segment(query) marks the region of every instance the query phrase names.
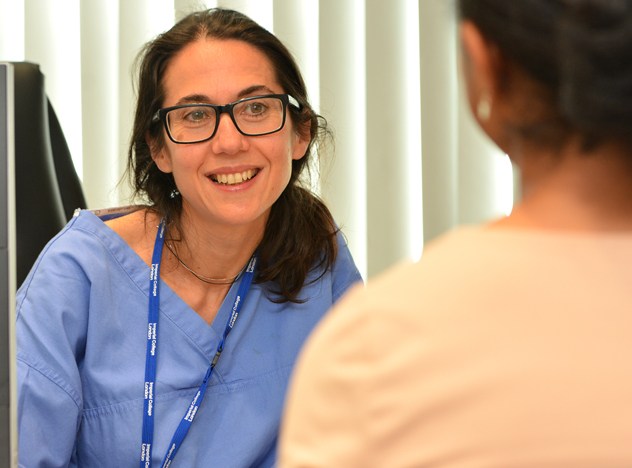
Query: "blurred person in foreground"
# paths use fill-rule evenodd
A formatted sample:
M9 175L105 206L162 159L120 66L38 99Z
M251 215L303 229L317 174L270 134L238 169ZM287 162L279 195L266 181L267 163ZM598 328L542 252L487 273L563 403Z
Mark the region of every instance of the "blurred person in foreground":
M632 0L459 0L464 73L470 105L482 129L521 167L523 198L508 217L484 226L458 228L427 246L419 264L401 265L369 283L366 291L357 288L328 315L307 342L292 380L281 431L280 468L459 467L632 467Z
M312 146L328 133L324 120L312 110L301 74L288 49L271 33L238 11L213 9L190 14L146 45L139 57L138 99L128 165L136 193L147 205L93 212L83 210L46 246L18 294L19 460L23 467L183 467L266 468L274 464L283 401L290 373L303 340L325 312L360 276L339 230L325 204L301 184L301 174L315 156Z

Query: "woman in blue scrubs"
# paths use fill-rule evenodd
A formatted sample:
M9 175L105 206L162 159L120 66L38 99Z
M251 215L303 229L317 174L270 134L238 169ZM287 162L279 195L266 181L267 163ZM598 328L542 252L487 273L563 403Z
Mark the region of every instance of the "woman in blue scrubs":
M301 344L317 321L360 276L328 208L298 181L314 155L312 148L328 132L323 120L310 106L302 76L289 52L276 37L245 16L230 10L215 9L191 14L143 48L139 61L138 98L128 167L137 197L146 203L131 208L81 212L46 246L18 295L18 333L20 464L25 466L148 467L268 467L274 464L279 421L288 379Z

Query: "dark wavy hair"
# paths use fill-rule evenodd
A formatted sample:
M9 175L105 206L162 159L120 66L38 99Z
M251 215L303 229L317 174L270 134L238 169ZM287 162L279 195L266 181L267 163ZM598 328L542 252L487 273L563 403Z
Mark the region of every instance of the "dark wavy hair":
M154 139L154 150L163 147L165 135L162 125L152 122L152 117L163 105L165 95L163 77L173 57L190 43L207 39L243 41L257 48L270 60L277 80L285 92L293 96L300 104L300 110L287 106L296 133L312 138L302 159L292 160L292 171L289 183L272 207L259 248L260 256L257 282L273 282L278 286L271 291L278 296L275 301L301 302L299 295L310 270L320 271L319 279L332 266L337 256L337 227L330 212L322 201L301 184L301 173L309 170L309 163L314 157L314 147L332 136L325 120L315 112L309 103L305 83L289 50L272 34L245 15L232 10L218 8L193 13L185 17L169 30L145 45L137 59L138 75L137 90L138 96L131 142L128 154L128 169L135 197L147 198L152 209L161 216L168 215L173 231L167 235L183 238L180 226L182 207L181 197L171 195L177 188L172 174L160 171L152 159L152 150L147 142L147 134Z
M531 120L526 119L518 130L525 136L559 143L575 132L585 136L585 147L591 147L603 140L617 140L632 147L632 0L457 0L460 17L474 22L485 37L497 46L506 59L516 64L539 84L539 104L548 110Z

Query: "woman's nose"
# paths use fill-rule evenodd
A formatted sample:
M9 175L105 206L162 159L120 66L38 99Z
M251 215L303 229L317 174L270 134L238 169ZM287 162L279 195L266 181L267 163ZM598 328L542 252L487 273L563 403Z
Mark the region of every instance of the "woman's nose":
M212 139L214 153L219 153L234 154L247 148L248 141L246 136L240 133L231 118L226 112L225 114L220 115L218 127L215 135Z

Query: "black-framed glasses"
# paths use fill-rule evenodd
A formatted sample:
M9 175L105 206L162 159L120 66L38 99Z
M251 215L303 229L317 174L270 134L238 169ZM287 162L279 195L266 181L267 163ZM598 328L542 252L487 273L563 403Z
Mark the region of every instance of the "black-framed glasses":
M169 137L174 143L185 144L202 142L211 139L216 133L222 113L228 113L239 132L247 136L255 136L271 134L280 131L285 124L287 104L291 104L300 110L300 105L297 100L288 94L272 94L246 98L226 105L219 105L196 103L169 107L158 110L152 119L152 123L162 121Z

